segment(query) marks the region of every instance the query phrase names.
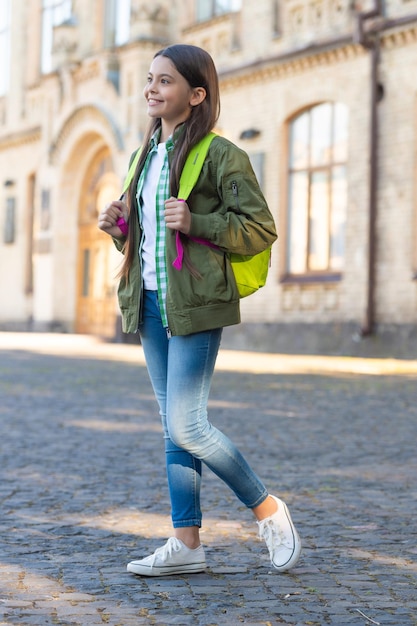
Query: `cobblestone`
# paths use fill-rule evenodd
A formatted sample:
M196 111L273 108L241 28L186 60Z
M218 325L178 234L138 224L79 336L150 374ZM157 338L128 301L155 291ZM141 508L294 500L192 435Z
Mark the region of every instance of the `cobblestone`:
M204 526L202 536L207 551L208 571L197 575L149 579L132 576L125 571L127 560L149 554L170 535L169 509L159 420L140 346L108 344L83 336L0 333L0 625L123 626L188 626L271 626L283 624L293 626L354 625L417 626L416 580L417 576L416 520L417 472L417 361L283 355L221 351L213 385L210 407L212 420L233 438L272 492L287 500L303 541L303 556L295 569L283 575L273 571L251 515L216 477L206 470L203 479Z

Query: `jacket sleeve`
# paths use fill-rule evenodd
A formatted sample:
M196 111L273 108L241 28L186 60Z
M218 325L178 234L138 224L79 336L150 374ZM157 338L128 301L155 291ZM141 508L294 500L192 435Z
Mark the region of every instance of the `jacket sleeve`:
M209 213L192 212L192 217L190 235L194 237L206 238L226 251L247 255L257 254L270 246L277 238L274 220L258 183L247 154L232 143L222 138L213 140L208 156L206 166L201 173L205 175L205 180L198 181L195 188L196 195L200 186L203 194L211 193L217 195L217 202L210 198L210 204L216 208Z

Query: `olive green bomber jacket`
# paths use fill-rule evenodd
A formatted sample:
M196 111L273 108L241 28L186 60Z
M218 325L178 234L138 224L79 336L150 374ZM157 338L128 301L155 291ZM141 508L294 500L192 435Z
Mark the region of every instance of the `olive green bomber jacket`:
M167 228L166 237L166 255L168 282L166 307L170 334L175 335L184 335L240 323L239 295L227 252L249 255L257 254L270 246L277 238L274 221L257 181L246 153L225 138L218 136L211 143L199 178L187 201L191 214L191 225L189 237L207 239L218 247L214 248L183 237L188 249L191 261L201 274L201 278L194 278L184 264L181 270L175 269L172 264L176 257L175 231ZM118 290L119 305L121 310L123 332L136 333L142 318L141 306L143 285L139 253L130 270L128 283L122 277ZM137 205L129 218L129 228L134 228L136 247L139 251L142 234L139 222ZM114 239L116 247L122 250L125 239Z

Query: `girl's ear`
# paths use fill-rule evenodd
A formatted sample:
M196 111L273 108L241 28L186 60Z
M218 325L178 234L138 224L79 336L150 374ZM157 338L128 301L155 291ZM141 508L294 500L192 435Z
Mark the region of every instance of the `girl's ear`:
M196 106L202 103L206 97L206 90L202 87L198 87L193 89L193 92L190 99L190 105L192 106Z

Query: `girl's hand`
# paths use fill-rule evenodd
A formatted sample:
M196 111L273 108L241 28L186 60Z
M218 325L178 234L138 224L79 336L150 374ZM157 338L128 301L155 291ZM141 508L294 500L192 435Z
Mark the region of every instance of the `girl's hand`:
M123 201L117 200L109 204L107 204L99 215L98 222L98 228L113 237L122 238L123 234L117 223L117 222L122 216L127 223L128 219L128 207Z
M191 225L191 214L188 205L184 200L181 200L171 197L165 201L165 221L168 228L179 231L187 235L190 231Z

